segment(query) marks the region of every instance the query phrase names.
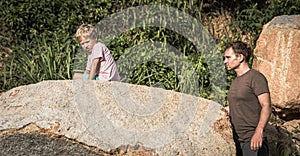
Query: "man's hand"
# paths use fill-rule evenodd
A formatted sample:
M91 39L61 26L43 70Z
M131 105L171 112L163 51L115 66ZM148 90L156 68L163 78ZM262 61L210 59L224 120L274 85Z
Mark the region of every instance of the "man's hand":
M251 150L255 151L256 150L257 150L262 147L263 130L264 129L261 129L257 128L254 134L251 139L251 142L250 146Z

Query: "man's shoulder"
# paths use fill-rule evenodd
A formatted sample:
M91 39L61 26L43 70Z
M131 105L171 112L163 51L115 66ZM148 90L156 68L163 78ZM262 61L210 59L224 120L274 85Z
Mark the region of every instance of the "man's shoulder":
M251 69L252 76L253 75L260 75L264 76L264 74L259 71L255 69Z
M266 76L265 78L264 74L259 71L255 69L251 69L251 73L252 77L257 78L261 78L266 80Z

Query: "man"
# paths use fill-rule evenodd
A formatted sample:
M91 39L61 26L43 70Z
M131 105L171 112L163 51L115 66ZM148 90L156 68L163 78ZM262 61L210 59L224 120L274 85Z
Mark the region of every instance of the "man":
M238 76L232 81L229 91L228 95L230 118L233 129L233 133L234 139L236 143L237 153L238 156L269 156L268 142L264 134L264 130L268 122L271 112L271 107L270 94L267 81L263 74L249 67L249 61L252 55L251 50L246 44L240 41L236 41L234 42L228 43L224 55L224 63L228 70L234 70Z

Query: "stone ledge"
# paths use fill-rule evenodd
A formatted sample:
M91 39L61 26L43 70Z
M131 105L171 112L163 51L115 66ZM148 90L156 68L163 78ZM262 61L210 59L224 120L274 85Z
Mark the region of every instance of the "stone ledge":
M233 142L230 138L231 132L229 126L220 126L225 122L220 122L222 118L226 116L221 105L212 101L176 92L155 88L122 83L118 82L90 81L83 81L46 81L30 85L18 87L1 94L0 99L0 131L20 129L29 124L33 124L49 133L64 137L70 139L88 146L107 151L113 151L123 146L136 147L137 143L142 143L144 149L149 149L154 151L159 155L172 155L176 154L183 155L234 155L235 150ZM219 126L215 124L219 122Z

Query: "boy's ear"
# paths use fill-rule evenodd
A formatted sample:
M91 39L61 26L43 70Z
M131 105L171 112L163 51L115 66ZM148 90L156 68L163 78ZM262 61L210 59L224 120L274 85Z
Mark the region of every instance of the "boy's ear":
M82 36L78 36L77 39L79 43L83 41L84 39L84 37Z

